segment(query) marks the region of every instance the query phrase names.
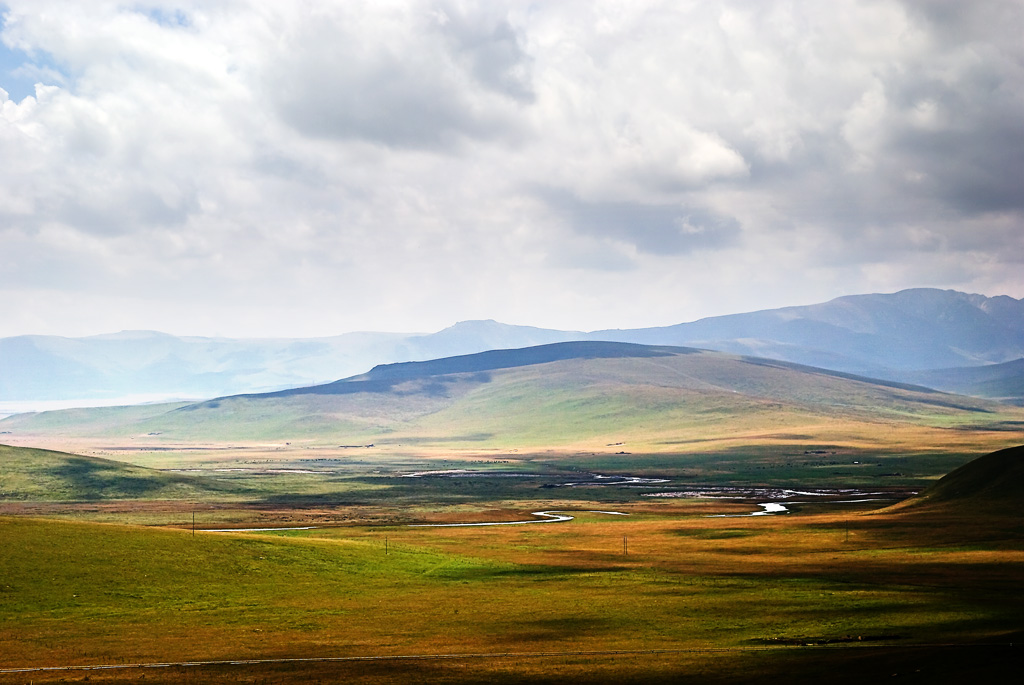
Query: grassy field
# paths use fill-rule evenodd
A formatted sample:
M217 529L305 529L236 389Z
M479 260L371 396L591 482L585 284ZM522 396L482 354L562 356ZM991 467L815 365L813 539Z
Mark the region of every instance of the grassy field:
M149 683L428 682L873 682L897 674L922 683L988 680L1019 664L1024 632L1024 538L1016 451L981 460L943 481L939 479L980 455L1024 442L1024 409L728 355L660 352L646 356L581 359L428 378L398 376L339 391L225 399L196 404L46 413L3 420L0 453L0 682L145 682ZM870 494L804 500L787 515L749 517L764 495L693 500L652 495L716 488L859 489ZM526 520L550 509L574 512L574 521L497 527L413 527L408 524ZM264 663L13 672L9 669L251 659ZM202 528L316 526L310 530L219 534ZM886 506L939 481L931 499ZM659 482L616 482L612 475L651 478ZM990 486L991 480L1014 480L1011 488Z
M1019 518L974 520L961 514L840 512L756 518L707 518L708 513L738 509L726 503L650 502L630 508L630 517L581 512L571 523L479 528L339 527L271 534L217 534L17 518L0 518L0 651L2 668L201 660L555 652L560 656L487 659L459 663L394 661L356 668L353 663L192 668L169 672L32 672L32 681L149 682L287 682L344 677L374 682L400 682L409 677L466 680L574 677L673 681L686 676L732 677L789 671L792 678L859 658L870 649L884 658L860 665L867 670L898 656L919 671L936 677L925 644L1002 644L1021 639L1024 598L1014 590L1024 578L1024 533ZM0 674L0 682L27 682L26 674ZM612 651L638 654L575 656L569 653ZM648 650L681 650L670 654L641 656ZM729 660L707 649L735 650Z
M960 478L939 483L939 498L874 512L877 502L794 505L790 516L721 518L756 510L755 500L681 500L644 497L653 490L620 486L550 487L583 475L568 455L463 461L433 457L428 463L441 468L473 466L491 477L400 477L396 471L423 468L423 460L394 463L367 457L340 474L168 473L89 457L2 447L4 493L20 488L33 498L4 501L0 532L0 669L248 659L314 659L318 661L137 669L0 672L0 682L381 682L681 682L812 681L857 682L900 674L926 682L952 682L1014 667L1024 633L1024 599L1016 590L1024 579L1024 523L1015 508L1020 489L987 487L988 476L1020 471L1014 460L982 458ZM779 453L767 447L709 461L674 465L685 475L655 487L671 490L691 482L686 469L737 474L776 463L764 482L830 468L831 486L878 463L857 464L826 449ZM448 523L530 519L530 511L572 510L576 520L564 523L458 528L409 527L410 522ZM315 525L317 529L268 533L214 533L188 530L194 511L199 527ZM931 474L953 457L935 450L892 458ZM973 498L949 507L949 496L968 490ZM624 511L630 516L588 513L592 509ZM149 527L94 522L132 521Z
M39 449L23 448L0 445L0 502L33 501L97 501L127 499L193 500L211 498L230 491L229 487L210 479L203 479L181 474L167 473L107 459Z
M898 499L923 488L981 453L975 433L967 442L902 452L873 451L837 445L741 446L728 451L686 454L629 454L568 452L453 454L443 451L409 454L363 449L357 458L348 450L225 448L212 451L159 452L95 450L163 468L155 469L97 456L0 446L0 513L151 525L185 525L195 512L201 524L218 525L274 524L413 523L438 514L520 510L523 502L544 501L549 506L576 508L591 502L607 508L651 502L652 495L707 486L817 488L858 488ZM658 479L657 483L623 484L595 478L593 474L618 474ZM995 434L989 448L1004 446L1005 434ZM186 470L165 470L177 460L185 462ZM408 474L433 470L442 472L411 479Z
M607 508L651 502L651 495L707 486L815 488L857 488L898 498L927 487L947 473L986 452L1006 446L1016 433L957 431L936 435L929 430L915 429L900 440L921 439L917 447L852 446L846 441L721 446L719 451L683 453L624 453L629 445L606 447L600 452L557 450L534 452L491 451L468 453L426 449L407 452L381 448L366 449L310 448L302 446L230 445L153 450L134 446L86 443L79 454L0 446L0 514L55 517L85 521L181 526L190 523L193 512L203 525L346 524L413 523L436 515L522 510L522 502L542 501L551 506L575 508L593 502ZM593 473L651 477L665 482L641 484L616 484L594 478ZM408 473L454 470L471 473L463 478L441 474L410 479Z

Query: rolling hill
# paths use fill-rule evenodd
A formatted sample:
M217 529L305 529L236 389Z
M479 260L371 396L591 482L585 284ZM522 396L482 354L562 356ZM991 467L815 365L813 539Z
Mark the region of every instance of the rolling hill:
M729 439L755 441L766 436L787 436L794 441L834 438L845 430L872 435L902 425L946 429L993 424L1024 418L1021 411L1005 405L790 363L687 348L600 342L570 342L376 367L367 373L331 383L263 394L228 396L199 403L47 412L14 416L0 422L0 429L18 435L121 436L152 443L206 440L310 440L324 443L493 448L593 446L626 442L649 451L671 451L700 441Z
M896 293L848 296L819 304L716 317L666 327L582 332L508 325L493 321L466 321L432 334L384 333L354 333L318 339L234 339L173 336L146 330L90 337L24 336L0 339L0 410L18 411L27 404L75 400L83 405L125 397L134 402L153 399L194 398L265 391L313 384L359 373L377 364L423 360L576 340L611 341L653 345L687 346L782 360L890 380L922 382L915 374L933 369L988 368L989 378L981 383L948 383L941 388L996 398L1021 397L1018 369L998 365L1024 358L1024 300L930 289L913 289ZM930 377L941 383L952 377L948 372Z
M54 451L0 445L0 502L33 501L89 501L131 499L187 500L227 491L228 487L211 479L200 479L184 474L172 474L95 457L70 454Z
M1019 518L1019 507L1024 498L1024 445L997 451L977 458L944 476L931 487L914 500L908 501L904 506L911 508L922 505L940 505L945 510L969 510L976 513L994 512Z

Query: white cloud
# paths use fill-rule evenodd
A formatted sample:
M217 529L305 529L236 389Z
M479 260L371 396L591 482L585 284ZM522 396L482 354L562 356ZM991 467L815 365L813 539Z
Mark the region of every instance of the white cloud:
M34 97L0 99L0 293L7 309L0 335L34 331L74 333L145 327L184 332L327 334L359 327L426 330L472 316L580 328L670 323L711 314L818 300L845 293L931 284L1024 296L1021 274L1024 158L1024 11L1019 3L786 2L432 1L387 2L235 0L133 3L7 0L0 40L33 61L18 68L41 79Z

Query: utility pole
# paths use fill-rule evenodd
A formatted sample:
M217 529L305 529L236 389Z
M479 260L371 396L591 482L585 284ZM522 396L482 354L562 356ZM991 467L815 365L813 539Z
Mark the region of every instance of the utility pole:
M195 512L193 509L192 516L192 536L194 539L195 533Z
M627 540L627 536L623 534L623 556L627 556L628 554Z
M385 553L387 556L389 552L388 549L388 539L386 535L385 540Z

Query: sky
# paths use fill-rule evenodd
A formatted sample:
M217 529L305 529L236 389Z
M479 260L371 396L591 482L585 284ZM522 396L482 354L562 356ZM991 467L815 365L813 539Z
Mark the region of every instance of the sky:
M1024 2L996 0L847 0L543 1L233 0L123 1L0 0L0 337L24 334L88 335L131 329L239 337L312 337L358 330L433 331L469 318L575 330L667 325L722 314L825 301L841 295L931 287L1024 298Z

